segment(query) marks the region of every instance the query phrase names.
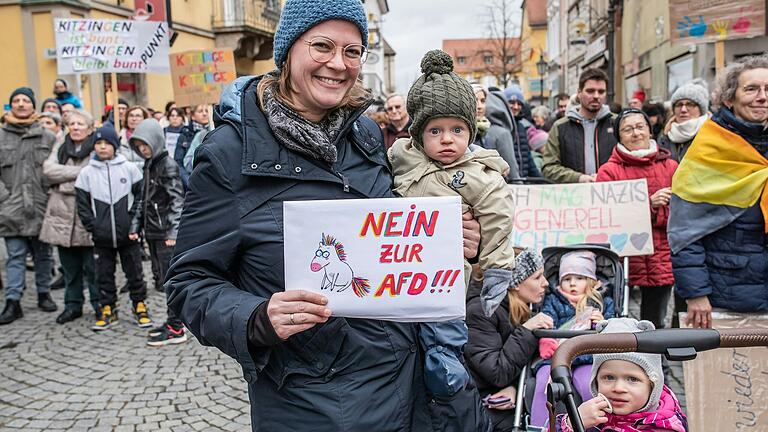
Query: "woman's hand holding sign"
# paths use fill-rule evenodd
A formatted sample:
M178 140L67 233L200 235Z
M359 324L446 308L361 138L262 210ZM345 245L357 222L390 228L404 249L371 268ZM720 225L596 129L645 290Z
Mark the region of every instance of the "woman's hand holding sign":
M282 340L286 340L291 336L311 328L317 324L326 322L331 315L331 310L325 306L329 302L326 297L318 293L302 290L290 290L273 294L267 306L267 315L278 337Z

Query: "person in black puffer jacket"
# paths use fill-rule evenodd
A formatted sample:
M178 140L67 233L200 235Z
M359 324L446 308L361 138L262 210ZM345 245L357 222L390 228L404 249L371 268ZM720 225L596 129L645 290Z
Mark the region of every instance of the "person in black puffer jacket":
M544 276L543 259L539 253L531 249L516 250L516 259L514 283L508 291L489 293L480 292L482 284L470 283L466 313L466 322L469 332L469 338L465 350L466 363L482 397L508 397L510 402L487 406L495 431L512 431L514 424L514 404L517 391L515 387L522 369L538 355L538 341L531 331L538 328L553 328L552 318L542 313L530 317L529 303L540 303L544 297L548 283Z

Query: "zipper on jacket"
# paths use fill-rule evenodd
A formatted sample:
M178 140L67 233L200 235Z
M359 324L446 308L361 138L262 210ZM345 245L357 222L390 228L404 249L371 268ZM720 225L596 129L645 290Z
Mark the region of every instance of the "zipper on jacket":
M349 179L340 172L336 172L337 175L342 179L343 185L343 191L345 192L350 192Z
M163 225L159 211L158 205L157 203L153 203L153 206L156 212L157 216L158 223L161 230L163 229Z
M107 177L109 190L110 204L111 234L112 233L113 244L113 248L117 250L116 226L115 221L114 204L112 195L111 184L111 177L110 172L109 163L106 163L107 171Z

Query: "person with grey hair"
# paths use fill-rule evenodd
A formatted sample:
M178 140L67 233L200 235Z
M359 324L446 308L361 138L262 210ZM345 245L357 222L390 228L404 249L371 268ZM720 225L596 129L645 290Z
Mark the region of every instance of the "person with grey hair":
M99 296L95 281L93 246L90 234L86 231L77 213L74 184L80 172L89 162L93 146L94 118L86 111L78 109L69 113L67 126L69 131L62 143L55 146L42 167L43 175L51 186L50 195L40 233L40 240L48 244L57 246L64 282L64 310L56 319L57 323L64 324L82 316L82 310L84 301L83 288L87 286L91 305L96 313L100 311Z
M765 279L768 274L768 238L766 234L768 195L764 192L768 184L768 93L768 55L746 57L728 66L719 76L716 103L720 108L699 130L673 178L668 233L677 292L688 303L687 323L700 328L712 327L712 308L741 312L768 312L768 286Z
M671 151L673 159L679 162L684 156L693 141L694 137L705 121L710 118L709 107L709 93L707 83L699 77L679 87L673 94L670 101L673 114L667 123L659 140L659 145Z
M534 125L537 129L543 130L548 133L550 126L548 122L550 115L550 110L545 106L541 105L533 108L531 112Z
M384 137L384 142L387 149L399 138L409 138L410 134L409 129L412 123L412 121L406 109L406 102L404 97L399 94L392 94L385 101L385 108L389 124L383 129Z
M42 112L38 119L39 123L46 129L53 133L56 137L56 144L60 144L64 141L65 135L63 131L62 124L62 119L60 114L52 112Z

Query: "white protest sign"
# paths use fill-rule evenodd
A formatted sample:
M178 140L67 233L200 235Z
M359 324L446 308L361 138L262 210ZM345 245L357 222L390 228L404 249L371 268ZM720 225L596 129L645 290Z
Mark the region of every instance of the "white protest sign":
M110 20L87 19L54 19L54 26L58 74L127 72L128 73L170 73L168 56L169 44L166 23L153 21Z
M432 197L428 198L398 198L284 202L284 249L286 289L301 289L319 292L329 299L329 307L335 316L378 319L407 322L424 322L463 319L465 315L465 290L460 197Z
M609 243L612 249L621 256L636 256L653 254L653 246L649 198L646 179L628 181L547 185L509 185L515 205L513 244L522 247L530 247L540 250L546 247L585 243Z

